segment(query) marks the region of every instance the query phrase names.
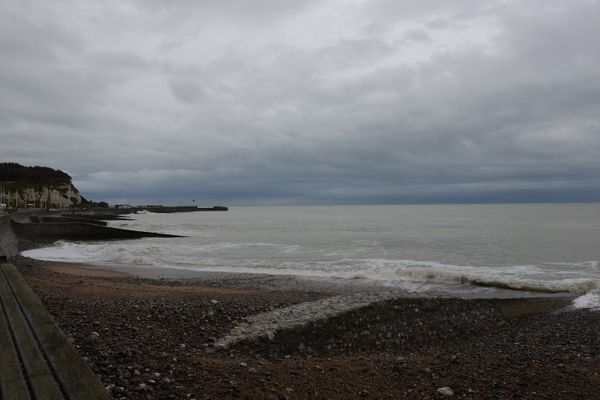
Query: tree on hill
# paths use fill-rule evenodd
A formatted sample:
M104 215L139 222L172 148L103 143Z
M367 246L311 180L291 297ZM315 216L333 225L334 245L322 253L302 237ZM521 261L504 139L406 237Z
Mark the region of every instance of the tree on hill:
M63 171L52 169L52 168L36 166L30 167L24 166L17 163L0 163L0 182L34 183L37 184L67 184L71 182L71 177Z

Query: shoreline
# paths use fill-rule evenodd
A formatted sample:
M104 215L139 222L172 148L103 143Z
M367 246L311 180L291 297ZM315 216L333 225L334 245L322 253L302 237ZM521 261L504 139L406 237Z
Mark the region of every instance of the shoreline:
M458 398L483 399L551 398L578 399L595 398L600 387L600 312L585 309L560 312L538 309L521 316L519 312L504 314L487 299L455 299L411 295L364 306L290 329L283 329L272 338L251 340L220 350L215 345L239 326L258 316L324 301L334 296L360 294L365 288L343 288L334 284L320 285L310 281L299 284L297 279L216 274L182 278L139 277L125 271L74 264L44 262L17 257L16 264L30 285L106 386L115 399L344 399L441 398L437 388L450 386Z
M584 295L566 291L517 289L506 286L496 286L487 284L467 283L463 284L434 282L402 285L390 284L384 280L312 275L308 274L296 275L276 273L223 271L186 268L127 264L108 264L102 263L94 264L66 261L50 261L40 260L21 255L22 248L17 258L24 262L34 263L54 268L53 265L62 265L64 272L83 270L87 270L89 275L96 271L112 272L138 278L154 280L179 280L201 282L206 285L217 285L246 286L259 289L284 291L293 290L311 291L318 290L332 295L337 294L372 291L396 292L400 297L432 297L473 299L500 298L533 298L576 297Z
M127 278L156 284L161 283L179 287L187 283L196 286L216 288L232 288L279 292L289 292L293 291L319 293L329 297L338 295L383 292L387 298L429 298L474 300L497 299L507 300L534 299L544 300L561 299L574 300L583 295L569 292L548 292L507 289L495 287L475 286L480 292L452 292L441 290L415 291L399 286L390 286L375 280L369 280L311 276L286 275L222 271L208 271L178 268L165 268L153 266L88 264L84 263L40 260L18 255L14 260L15 264L39 267L51 272L82 277L101 278Z

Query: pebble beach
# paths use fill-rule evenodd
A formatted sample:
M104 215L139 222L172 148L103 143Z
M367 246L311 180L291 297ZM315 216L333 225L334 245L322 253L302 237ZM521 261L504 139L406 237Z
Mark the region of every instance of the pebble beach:
M568 296L551 299L544 307L538 299L534 308L496 303L485 299L447 299L436 297L399 296L356 307L316 320L273 330L271 334L222 345L222 341L261 316L278 315L281 309L289 313L308 304L319 304L343 293L342 288L324 285L292 285L284 290L273 288L258 279L247 281L227 278L159 279L141 278L126 273L74 264L45 262L17 256L16 262L21 273L115 399L381 399L432 399L449 398L484 399L596 399L600 388L600 312L589 309L574 309ZM348 288L348 293L356 299L357 288Z

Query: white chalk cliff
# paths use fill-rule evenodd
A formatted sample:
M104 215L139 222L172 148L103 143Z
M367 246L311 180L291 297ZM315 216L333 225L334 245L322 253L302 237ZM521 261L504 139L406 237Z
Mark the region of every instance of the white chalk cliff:
M79 192L72 183L68 183L56 185L33 185L29 186L22 184L16 185L9 183L4 183L0 182L0 202L6 204L10 207L21 208L29 207L44 208L61 208L74 206L82 203L82 199Z

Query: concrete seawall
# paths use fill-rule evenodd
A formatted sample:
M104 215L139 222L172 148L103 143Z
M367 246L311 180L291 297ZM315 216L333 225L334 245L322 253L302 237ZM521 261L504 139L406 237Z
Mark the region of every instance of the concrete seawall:
M85 218L70 217L50 216L36 216L32 215L30 218L32 223L72 223L76 222L81 223L88 223L96 225L107 226L107 222L100 220Z
M40 211L22 211L16 213L0 215L0 258L12 258L25 248L35 247L40 244L49 243L59 240L112 240L135 239L150 237L165 238L182 236L151 232L137 231L108 227L101 220L71 217L63 217L55 215L50 216Z
M61 239L74 240L102 240L125 239L134 239L148 237L181 237L174 235L130 230L108 227L90 223L74 222L40 223L24 223L11 220L10 224L13 232L20 238L34 241L39 240L57 240Z
M15 256L18 252L18 240L16 236L11 227L10 220L10 215L4 215L0 217L0 257L5 257L9 258Z

